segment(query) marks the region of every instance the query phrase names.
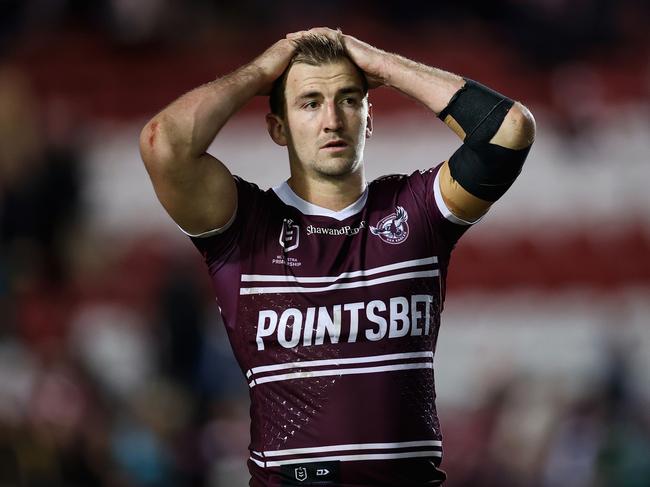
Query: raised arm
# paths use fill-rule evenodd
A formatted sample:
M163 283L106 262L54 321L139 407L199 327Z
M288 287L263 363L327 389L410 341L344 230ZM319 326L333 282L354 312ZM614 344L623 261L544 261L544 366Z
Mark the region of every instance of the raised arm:
M199 234L222 227L232 218L236 210L237 190L231 173L223 163L207 153L207 149L228 119L254 96L268 94L274 80L282 74L294 52L294 42L283 38L250 63L221 78L201 86L183 95L152 118L143 128L140 138L140 152L158 198L168 213L181 228L191 234Z
M484 214L489 208L510 186L519 173L535 136L535 121L529 110L519 102L515 102L479 84L451 73L410 60L396 54L388 53L350 36L330 29L320 28L313 30L329 35L342 35L345 46L352 59L366 74L371 86L387 85L394 88L425 105L443 120L461 139L464 143L440 169L440 189L445 202L454 215L469 222L474 221Z

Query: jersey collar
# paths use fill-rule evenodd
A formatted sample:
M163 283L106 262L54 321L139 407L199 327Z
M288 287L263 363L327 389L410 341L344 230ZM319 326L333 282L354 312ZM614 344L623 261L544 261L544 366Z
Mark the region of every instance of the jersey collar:
M314 216L326 216L341 221L360 212L365 205L368 194L368 188L367 184L362 195L356 201L344 209L337 211L331 210L311 203L298 196L291 188L285 180L284 182L277 186L272 188L279 199L286 205L294 207L304 214Z

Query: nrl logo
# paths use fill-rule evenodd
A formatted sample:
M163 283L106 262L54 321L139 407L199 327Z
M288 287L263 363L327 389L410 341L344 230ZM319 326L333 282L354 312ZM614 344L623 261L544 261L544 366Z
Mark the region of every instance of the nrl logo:
M295 476L296 480L303 481L307 479L307 469L304 467L298 467L300 468L295 468Z
M279 239L280 246L284 248L285 252L288 252L295 249L299 247L300 227L296 224L290 219L284 219Z
M409 228L407 223L408 215L405 209L398 205L395 212L384 218L379 221L376 226L371 226L369 227L372 234L379 236L380 239L389 244L398 244L403 242L407 239L409 232Z

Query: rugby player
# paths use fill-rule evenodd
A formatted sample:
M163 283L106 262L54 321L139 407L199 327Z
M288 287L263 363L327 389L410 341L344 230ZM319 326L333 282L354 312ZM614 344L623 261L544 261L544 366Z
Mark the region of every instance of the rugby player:
M319 28L288 34L255 59L231 73L183 95L151 119L140 134L141 154L160 202L203 255L213 282L219 308L235 355L251 393L250 485L257 487L311 485L357 487L442 485L446 476L442 468L442 434L435 408L434 357L451 251L458 240L505 193L520 172L535 135L535 121L526 107L476 82L378 49L338 30ZM368 90L380 86L390 86L426 106L462 139L461 147L443 163L407 174L390 175L367 183L364 174L363 148L373 129ZM255 95L269 95L268 133L274 142L287 148L291 178L264 192L253 183L232 175L227 165L206 151L227 120ZM400 160L395 160L395 172L400 173Z

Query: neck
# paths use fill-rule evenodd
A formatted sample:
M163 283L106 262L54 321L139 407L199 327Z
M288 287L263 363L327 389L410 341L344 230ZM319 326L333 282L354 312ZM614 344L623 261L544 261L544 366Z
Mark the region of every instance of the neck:
M345 177L339 178L309 178L302 175L292 174L287 182L292 190L301 198L315 205L334 211L339 211L349 206L359 199L365 189L366 183L362 166L359 170Z

